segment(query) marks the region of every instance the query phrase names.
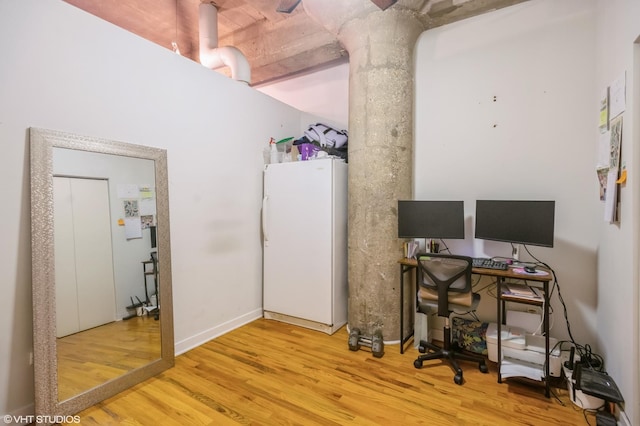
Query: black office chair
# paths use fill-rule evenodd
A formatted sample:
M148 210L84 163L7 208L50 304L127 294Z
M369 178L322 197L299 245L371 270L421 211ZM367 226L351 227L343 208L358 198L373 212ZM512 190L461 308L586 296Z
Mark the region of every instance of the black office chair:
M435 359L447 359L455 373L454 382L460 386L463 382L463 372L456 360L478 362L480 371L487 374L488 370L483 357L463 353L451 345L450 314L454 312L469 312L475 310L480 300L480 296L471 290L472 258L458 255L427 253L421 253L416 256L417 264L418 296L417 311L428 315L435 310L438 316L445 318L444 333L444 345L443 349L425 340L420 341L419 350L422 354L414 362L415 368L422 368L424 361Z

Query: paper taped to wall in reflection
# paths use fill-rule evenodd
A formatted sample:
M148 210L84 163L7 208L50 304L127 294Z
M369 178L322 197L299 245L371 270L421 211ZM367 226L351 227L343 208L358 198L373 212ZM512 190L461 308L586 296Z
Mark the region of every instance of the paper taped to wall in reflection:
M153 219L153 215L142 215L140 216L141 222L141 229L148 229L152 226L154 225Z
M143 198L139 200L139 211L140 215L155 215L156 213L156 207L155 198Z
M139 196L144 199L147 198L153 198L153 190L150 185L140 185L139 188Z
M125 223L125 235L126 239L142 238L142 229L141 220L139 216L135 217L128 217L124 219Z

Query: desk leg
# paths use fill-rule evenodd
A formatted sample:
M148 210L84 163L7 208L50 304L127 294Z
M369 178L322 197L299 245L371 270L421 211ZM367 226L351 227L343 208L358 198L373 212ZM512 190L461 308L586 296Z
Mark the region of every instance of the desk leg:
M142 265L143 269L143 282L145 294L145 303L149 304L150 303L150 299L148 294L147 283L147 274L146 265L143 261Z
M400 265L400 353L403 354L404 352L404 275L405 269L403 265Z
M549 282L545 281L543 285L544 297L543 317L545 338L545 352L546 350L545 359L545 397L550 398L550 371L549 360L550 354L549 317L549 303L550 299L549 294Z
M502 277L497 277L496 282L497 293L496 291L497 299L497 335L497 357L498 383L502 383L501 374L501 363L502 359L501 346L501 337L502 315L502 308L501 291Z
M413 337L414 333L413 327L412 326L411 331L405 338L404 329L404 273L411 271L414 267L400 264L400 269L400 353L403 354L404 350L405 343Z

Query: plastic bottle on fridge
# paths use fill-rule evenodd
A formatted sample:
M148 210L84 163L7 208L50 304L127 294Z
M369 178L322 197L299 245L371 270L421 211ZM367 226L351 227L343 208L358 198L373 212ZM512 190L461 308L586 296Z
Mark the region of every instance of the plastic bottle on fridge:
M280 163L279 162L279 155L275 141L272 137L270 143L270 164Z

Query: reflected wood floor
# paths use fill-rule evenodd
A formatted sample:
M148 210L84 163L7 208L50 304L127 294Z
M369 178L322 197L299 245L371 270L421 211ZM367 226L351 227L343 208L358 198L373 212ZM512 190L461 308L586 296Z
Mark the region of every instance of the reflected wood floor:
M134 369L160 358L161 352L159 322L148 316L143 316L110 323L57 339L58 369L58 394L60 402Z
M130 425L230 425L239 424L262 425L493 425L587 425L582 411L571 403L566 387L551 390L558 397L544 398L544 387L527 385L512 379L498 385L495 364L489 363L489 374L481 374L475 364L463 362L465 383L461 386L454 384L452 370L440 361L425 362L423 369L414 369L413 362L419 352L411 346L401 356L398 345L386 346L384 357L376 358L365 348L355 352L348 350L348 334L344 327L332 336L271 320L260 319L206 343L176 358L175 367L120 394L79 413L83 425L125 424ZM591 414L586 418L595 426L595 417Z

